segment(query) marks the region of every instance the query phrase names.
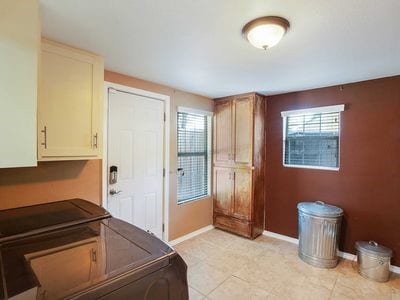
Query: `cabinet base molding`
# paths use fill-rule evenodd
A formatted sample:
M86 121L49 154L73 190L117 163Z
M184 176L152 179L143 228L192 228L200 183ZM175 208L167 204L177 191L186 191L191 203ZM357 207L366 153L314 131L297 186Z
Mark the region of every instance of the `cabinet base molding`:
M214 214L214 226L217 228L236 234L247 238L254 239L263 233L261 231L254 229L254 223L249 221L243 220L238 219L233 217L220 214Z

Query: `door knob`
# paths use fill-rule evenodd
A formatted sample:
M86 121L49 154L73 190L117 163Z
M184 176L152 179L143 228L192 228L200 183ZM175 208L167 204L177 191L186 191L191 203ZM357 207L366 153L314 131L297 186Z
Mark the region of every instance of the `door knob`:
M114 189L112 189L109 191L110 195L114 195L118 194L122 192L121 190L117 191Z

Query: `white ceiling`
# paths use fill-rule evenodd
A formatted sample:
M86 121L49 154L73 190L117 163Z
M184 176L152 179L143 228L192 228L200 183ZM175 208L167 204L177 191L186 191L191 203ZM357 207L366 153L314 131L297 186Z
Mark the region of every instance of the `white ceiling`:
M387 76L400 74L400 0L160 0L41 0L43 36L104 55L106 69L167 85L206 96L215 97L254 91L270 94L275 94ZM267 15L277 15L287 18L291 24L289 32L277 46L266 51L254 48L241 36L241 28L251 19Z

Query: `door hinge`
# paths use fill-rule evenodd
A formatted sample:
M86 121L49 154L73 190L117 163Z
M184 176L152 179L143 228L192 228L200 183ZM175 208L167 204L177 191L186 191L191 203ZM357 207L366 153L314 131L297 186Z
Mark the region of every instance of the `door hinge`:
M163 177L165 177L165 168L163 168Z
M41 143L41 145L43 145L45 150L46 148L47 150L47 126L44 126L43 130L40 131L44 134L44 142Z
M166 113L164 111L164 122L166 122Z
M165 232L165 224L163 222L162 227L162 232Z

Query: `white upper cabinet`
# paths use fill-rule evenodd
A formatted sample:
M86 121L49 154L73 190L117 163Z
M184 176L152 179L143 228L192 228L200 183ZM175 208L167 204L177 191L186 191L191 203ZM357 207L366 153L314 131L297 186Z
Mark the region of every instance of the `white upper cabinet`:
M39 5L37 0L0 0L0 142L0 168L37 166L36 130L37 126L36 111L37 106L38 62L40 47L40 36Z
M102 118L104 70L102 58L94 54L43 39L42 44L38 109L38 151L39 161L60 160L96 159L101 158L102 142Z

